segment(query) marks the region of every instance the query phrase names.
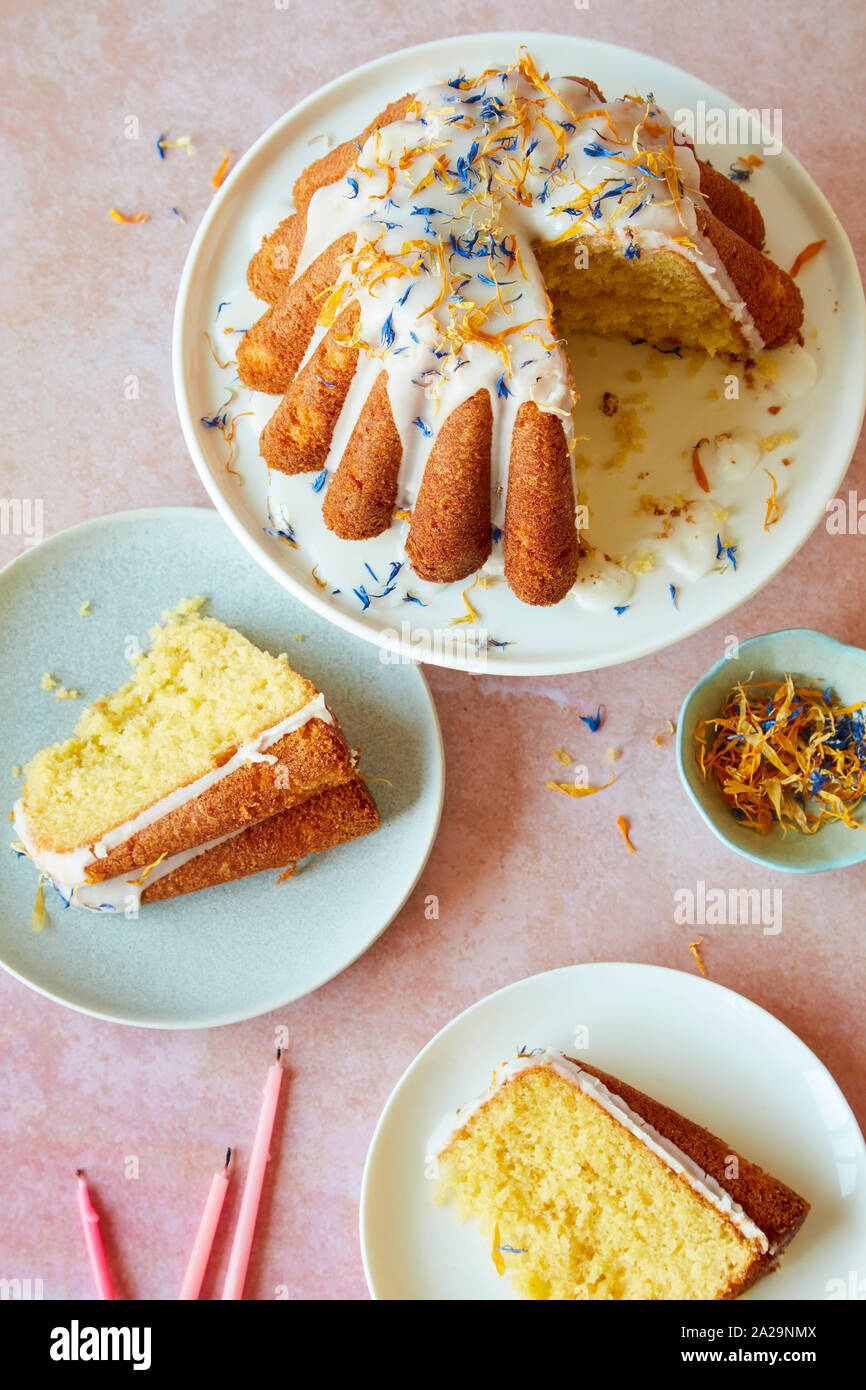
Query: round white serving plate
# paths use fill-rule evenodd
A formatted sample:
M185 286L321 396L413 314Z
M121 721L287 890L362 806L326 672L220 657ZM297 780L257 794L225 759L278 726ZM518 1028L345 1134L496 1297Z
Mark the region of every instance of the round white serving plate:
M627 613L583 611L570 597L549 610L522 606L502 582L470 596L478 618L471 628L451 626L465 611L460 595L466 584L421 588L427 607L406 600L404 591L420 588L406 566L394 595L363 610L352 589L364 581L369 592L377 591L364 566L369 563L382 588L396 544L391 533L372 542L339 542L309 505L310 475L291 479L289 493L304 509L297 551L266 533L267 471L258 453L258 438L278 399L241 389L233 365L220 369L207 346L206 330L223 362L233 358L235 338L222 329L245 330L264 309L245 286L246 264L265 234L290 211L292 181L328 147L358 133L387 101L437 79L510 61L525 43L542 69L592 76L610 96L625 91L650 91L669 113L703 103L726 111L736 104L696 78L664 62L617 46L565 35L504 33L447 38L385 56L336 80L300 103L272 126L236 166L206 213L192 244L179 288L174 324L173 367L178 408L187 444L204 485L229 526L266 572L316 612L365 639L442 665L509 675L546 675L604 667L660 650L707 626L754 594L790 560L823 517L850 461L860 428L866 394L866 310L853 252L839 221L813 181L786 151L767 159L752 182L768 227L768 250L786 267L809 242L826 239L822 253L803 268L798 281L806 299L806 344L818 361L818 381L805 396L786 404L776 426L758 396L728 413L708 407L707 380L690 381L685 364L671 363L684 387L672 405L667 387L646 446L658 457L667 446L663 427L669 423L678 456L700 436L748 426L763 435L778 427L794 437L765 458L779 481L782 517L768 533L762 530L769 484L760 466L739 497L735 533L739 566L688 584L666 569L642 577ZM236 422L234 466L242 481L226 470L228 449L219 431L201 423L216 413L233 385L236 394L228 413L253 412ZM744 147L700 145L697 152L725 169ZM589 402L603 384L589 365L577 383ZM320 589L311 573L314 564L329 583ZM780 463L786 453L796 456L790 469ZM676 605L671 601L670 582L677 585Z
M421 670L412 663L384 664L379 653L315 614L266 578L210 509L170 508L133 511L96 519L58 534L25 553L0 573L0 630L10 659L0 667L0 767L4 805L11 809L23 782L11 774L43 746L70 736L84 703L117 688L130 674L123 647L133 639L146 648L150 628L183 598L205 594L210 612L275 654L282 652L327 695L352 746L362 748L362 772L371 779L383 823L376 833L303 861L292 881L276 886L276 870L144 907L138 920L65 906L50 887L44 888L48 922L39 934L30 929L38 877L30 861L5 849L0 856L0 965L26 984L62 1004L117 1022L164 1028L195 1028L234 1022L273 1010L315 989L350 965L381 934L406 901L423 869L438 830L444 787L443 751L436 712ZM82 700L59 701L39 687L43 672L82 692ZM91 603L91 615L78 616L85 599Z
M697 976L655 966L626 963L578 964L527 978L481 1000L444 1027L410 1065L385 1106L368 1153L361 1192L360 1233L365 1272L372 1296L383 1299L463 1300L516 1298L506 1278L498 1277L488 1249L471 1222L459 1224L452 1205L436 1206L424 1171L427 1141L441 1119L487 1089L493 1069L518 1049L551 1046L609 1072L729 1140L736 1149L794 1188L812 1204L810 1214L776 1270L743 1296L754 1300L822 1300L837 1296L853 1270L862 1270L862 1234L866 1217L866 1149L853 1114L833 1078L813 1053L780 1021L742 996ZM590 1046L575 1049L575 1029L587 1029Z

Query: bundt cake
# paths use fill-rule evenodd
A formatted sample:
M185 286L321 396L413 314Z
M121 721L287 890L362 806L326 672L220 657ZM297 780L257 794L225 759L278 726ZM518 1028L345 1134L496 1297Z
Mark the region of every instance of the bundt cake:
M491 553L491 535L503 535L505 576L513 592L527 604L558 603L574 583L580 550L572 472L574 386L561 335L586 331L745 357L795 338L802 320L802 301L794 281L762 253L764 226L757 205L741 187L701 161L650 95L608 102L591 80L543 77L525 51L511 67L452 79L391 104L358 138L330 151L302 174L293 188L296 211L267 236L249 264L248 286L270 306L241 340L236 359L243 384L284 397L261 435L260 449L269 469L289 474L329 470L322 515L337 537L359 540L379 535L391 525L400 494L400 519L409 521L405 549L415 572L424 580L450 582L473 574Z
M808 1215L809 1204L785 1184L742 1157L730 1145L674 1111L611 1076L550 1049L520 1053L498 1068L486 1093L446 1119L431 1140L426 1172L436 1181L436 1200L455 1199L459 1216L474 1219L490 1245L495 1266L523 1296L539 1299L643 1300L732 1299L769 1271Z
M97 700L82 712L74 736L37 753L25 770L26 782L13 814L19 847L69 904L128 913L142 904L275 867L287 867L306 855L377 828L376 807L355 769L356 760L320 691L290 667L285 656L274 657L230 627L200 612L203 599L185 600L152 631L153 647L135 657L133 677L113 695Z

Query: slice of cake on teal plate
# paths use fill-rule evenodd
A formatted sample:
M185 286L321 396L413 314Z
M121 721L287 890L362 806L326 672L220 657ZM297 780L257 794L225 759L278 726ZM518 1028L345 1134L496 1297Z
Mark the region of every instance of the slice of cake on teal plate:
M185 600L153 630L151 650L133 657L133 677L114 694L97 700L83 711L73 736L36 754L25 769L25 785L13 812L18 845L69 903L104 910L121 910L275 867L286 868L305 856L378 828L378 814L337 721L317 687L291 668L285 655L273 656L228 626L201 612L203 599Z

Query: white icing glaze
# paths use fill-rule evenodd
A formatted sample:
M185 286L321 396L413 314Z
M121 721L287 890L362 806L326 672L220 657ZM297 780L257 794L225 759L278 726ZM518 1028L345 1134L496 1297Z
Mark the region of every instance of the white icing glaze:
M580 607L587 611L598 611L628 604L634 590L635 583L634 576L620 566L594 554L586 554L579 560L577 580L573 590L575 600Z
M258 250L263 239L271 234L274 230L275 220L282 221L291 215L294 210L293 205L289 202L272 203L268 208L256 209L252 212L246 234L249 239L250 255Z
M55 880L51 880L55 888L66 903L100 912L122 912L130 916L136 916L140 908L142 894L157 881L170 874L190 860L242 833L246 826L206 843L180 852L161 861L147 872L139 869L130 871L136 878L130 878L125 873L95 884L83 883L73 892Z
M600 1081L564 1055L551 1049L544 1049L531 1055L517 1055L497 1069L491 1086L477 1099L460 1108L455 1115L447 1117L438 1125L429 1143L427 1157L428 1171L433 1171L432 1163L479 1110L490 1101L500 1088L527 1070L544 1066L591 1098L676 1174L680 1176L707 1202L732 1224L745 1239L753 1243L765 1254L770 1248L768 1239L727 1191L676 1145L663 1136Z
M277 762L266 750L285 736L296 731L313 719L334 723L323 696L320 692L313 700L237 749L231 758L185 786L177 788L145 808L135 816L107 831L98 841L64 852L49 851L36 845L27 822L23 798L14 803L14 822L16 833L41 874L50 880L67 901L74 895L75 905L108 910L123 910L129 906L130 897L137 906L141 890L124 875L92 885L86 882L85 871L94 859L105 859L108 853L168 814L194 800L233 773L251 762ZM143 886L147 886L198 854L239 832L231 834L163 860L150 871ZM131 878L141 878L142 869L131 870Z
M569 78L542 83L526 58L519 65L474 81L464 77L420 91L408 118L384 127L366 141L347 177L317 190L308 207L306 236L296 273L301 276L315 257L342 235L356 234L356 251L344 266L337 285L345 288L340 310L354 298L360 305L360 340L368 363L360 368L332 444L329 469L339 460L361 403L384 366L390 403L403 448L400 496L412 506L438 426L464 401L485 387L496 404L493 447L493 524L501 527L513 420L521 404L531 400L562 418L569 437L574 396L567 357L551 326L550 305L532 245L588 235L606 239L631 259L664 248L694 263L757 351L761 344L746 308L713 248L697 229L700 171L693 153L652 99L628 98L602 104L586 86ZM317 329L310 353L327 329Z
M717 543L716 538L720 524L715 518L714 509L704 501L694 500L679 515L667 521L664 541L666 561L671 570L686 580L694 581L711 571L717 560Z
M757 466L763 454L761 439L756 430L744 429L736 429L716 435L709 443L700 445L700 457L709 481L714 486L724 482L740 482L750 475Z
M815 383L818 373L818 364L814 357L802 346L796 343L790 343L763 355L759 362L759 368L766 370L769 366L773 382L779 394L786 400L798 399L807 393Z

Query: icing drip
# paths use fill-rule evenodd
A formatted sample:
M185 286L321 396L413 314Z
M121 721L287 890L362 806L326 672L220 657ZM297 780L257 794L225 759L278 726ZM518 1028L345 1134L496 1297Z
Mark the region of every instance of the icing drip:
M93 885L86 881L86 869L95 860L105 859L110 852L170 813L194 800L233 773L251 762L277 762L276 757L265 750L315 718L331 725L333 720L321 692L311 701L240 748L221 766L213 768L188 785L174 790L147 807L134 817L114 827L97 841L71 851L55 852L38 847L27 822L23 798L14 803L14 823L17 835L42 875L51 881L66 902L96 910L117 911L137 911L143 890L190 859L239 833L235 831L205 844L184 851L158 862L138 885L133 880L143 878L144 868Z
M495 1074L493 1082L482 1096L462 1107L453 1115L443 1120L431 1137L427 1159L428 1163L440 1155L475 1114L506 1084L527 1070L545 1066L598 1103L607 1113L644 1144L675 1173L683 1178L699 1196L711 1205L749 1241L754 1242L764 1254L771 1248L766 1236L725 1189L671 1141L664 1137L599 1080L562 1054L551 1049L544 1049L531 1055L518 1055L501 1066Z

